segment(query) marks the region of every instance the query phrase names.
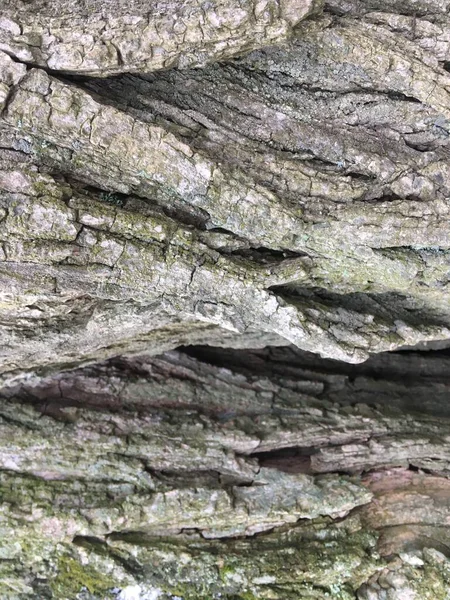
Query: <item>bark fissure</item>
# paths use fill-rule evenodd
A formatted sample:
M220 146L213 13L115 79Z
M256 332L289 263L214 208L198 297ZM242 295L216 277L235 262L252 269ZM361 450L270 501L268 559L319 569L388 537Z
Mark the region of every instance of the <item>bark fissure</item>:
M21 1L3 0L0 36L0 597L10 600L257 600L325 599L348 600L447 600L450 587L450 412L449 408L450 270L450 4L448 0L211 0Z

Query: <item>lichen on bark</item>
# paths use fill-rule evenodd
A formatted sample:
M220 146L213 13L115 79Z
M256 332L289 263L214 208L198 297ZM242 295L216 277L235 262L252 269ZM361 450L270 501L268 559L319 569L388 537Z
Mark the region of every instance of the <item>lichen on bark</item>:
M450 260L450 21L448 0L231 0L195 1L2 0L0 26L0 598L19 600L245 600L266 599L450 600L450 422L449 418Z

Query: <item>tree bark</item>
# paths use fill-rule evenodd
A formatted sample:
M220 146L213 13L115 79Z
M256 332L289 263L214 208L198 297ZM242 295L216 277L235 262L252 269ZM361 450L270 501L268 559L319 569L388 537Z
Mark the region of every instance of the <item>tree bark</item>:
M449 600L450 586L450 385L450 276L450 2L446 0L316 0L97 1L4 1L0 18L0 585L1 599L234 599Z

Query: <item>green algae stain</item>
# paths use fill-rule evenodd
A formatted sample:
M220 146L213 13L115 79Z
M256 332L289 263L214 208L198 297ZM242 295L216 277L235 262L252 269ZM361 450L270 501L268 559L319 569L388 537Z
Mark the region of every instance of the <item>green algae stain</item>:
M55 598L60 599L68 599L73 598L82 591L85 590L92 594L102 594L102 598L112 598L113 596L107 592L114 587L114 583L106 576L87 565L83 565L72 557L66 556L60 556L58 563L58 572L51 585L51 588Z

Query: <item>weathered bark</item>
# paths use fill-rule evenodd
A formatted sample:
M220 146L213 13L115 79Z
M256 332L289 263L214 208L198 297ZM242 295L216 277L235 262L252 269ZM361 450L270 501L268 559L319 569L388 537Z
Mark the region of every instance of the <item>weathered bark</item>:
M380 378L385 357L375 357L363 365L350 367L299 353L292 348L257 352L200 348L154 357L124 358L11 387L3 392L0 460L3 540L2 545L4 586L40 597L71 598L84 585L91 592L86 597L101 597L114 587L128 589L139 581L143 598L145 591L189 598L233 597L240 598L375 598L377 577L393 598L446 598L450 583L446 556L450 547L449 505L450 435L446 392L439 403L438 390L448 379L450 356L436 354L407 353L392 355L391 372ZM444 413L435 417L435 405L427 406L428 413L406 411L411 395L423 396L422 382L430 378L436 393L434 400ZM200 359L207 354L210 364Z
M450 2L446 0L329 0L233 0L166 2L72 0L16 2L3 0L0 23L0 598L241 599L331 598L369 600L450 599L450 353L450 292Z
M223 60L261 46L285 40L300 21L320 8L322 0L210 0L206 3L195 0L155 0L149 3L144 0L85 0L81 2L74 0L26 0L26 4L18 7L15 1L3 0L3 17L0 23L0 47L21 62L64 72L105 76L123 72L142 72L175 66L182 67L203 65L214 60Z

